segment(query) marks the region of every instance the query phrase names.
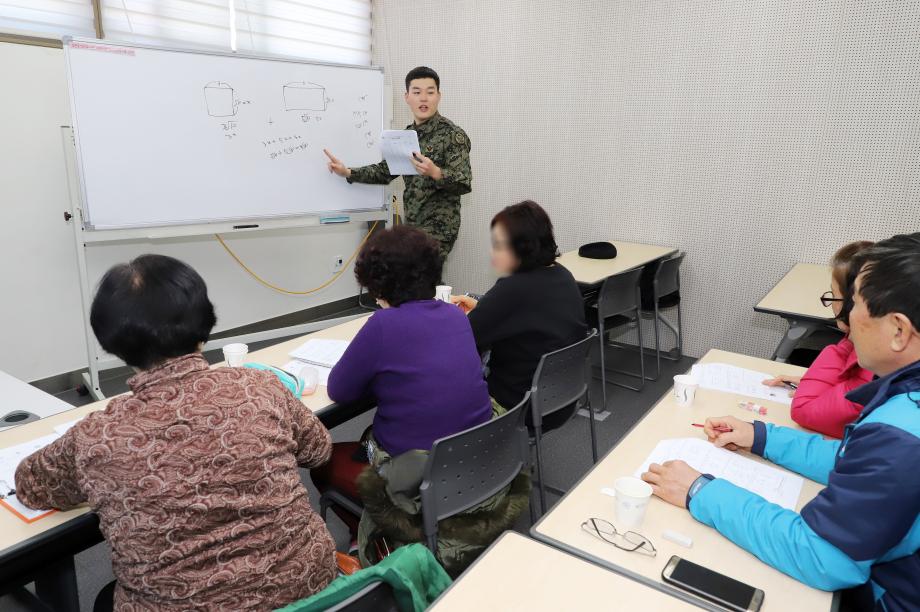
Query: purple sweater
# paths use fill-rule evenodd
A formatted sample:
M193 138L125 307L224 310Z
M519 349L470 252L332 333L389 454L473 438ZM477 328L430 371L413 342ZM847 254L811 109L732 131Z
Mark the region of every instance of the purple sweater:
M457 306L434 300L405 302L397 307L377 311L365 323L329 376L327 392L335 402L352 402L369 395L377 400L378 406L373 425L374 436L384 450L394 456L413 449L430 450L433 441L488 421L491 417L491 403L471 328L466 316Z

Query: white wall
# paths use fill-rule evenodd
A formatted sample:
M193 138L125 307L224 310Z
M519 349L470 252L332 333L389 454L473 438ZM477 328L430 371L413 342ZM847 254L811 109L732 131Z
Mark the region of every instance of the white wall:
M62 50L0 42L0 207L5 221L0 227L0 260L2 264L0 316L0 369L27 381L86 367L86 358L72 228L62 220L68 206L60 126L69 124ZM151 243L92 246L88 251L91 274L96 280L111 264L150 251L179 257L194 266L205 277L218 314L218 330L230 328L355 295L357 288L350 271L325 291L308 298L282 295L261 287L233 262L214 239L198 238ZM363 236L363 230L341 226L333 228L293 230L235 236L227 241L248 264L267 279L283 287L298 290L315 287L331 276L334 255L349 256Z
M484 290L493 282L488 270L488 221L503 206L531 197L550 210L563 251L600 238L674 245L688 252L683 273L687 353L700 355L713 346L768 357L785 328L778 319L753 313L752 307L795 262L825 262L839 245L856 238L877 239L920 228L920 2L855 2L628 0L504 0L375 0L375 62L384 66L393 81L395 124L407 122L400 79L413 65L432 65L442 75L443 113L464 127L472 140L473 194L464 198L462 231L448 266L447 278L458 288Z

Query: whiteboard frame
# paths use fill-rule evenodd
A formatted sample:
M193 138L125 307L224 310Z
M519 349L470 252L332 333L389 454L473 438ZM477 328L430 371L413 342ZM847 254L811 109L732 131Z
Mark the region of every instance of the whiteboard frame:
M95 228L90 221L83 225L85 232L83 239L87 242L182 237L251 230L294 228L320 225L322 217L348 216L350 220L364 221L387 220L389 213L389 192L384 188L379 208L371 208L319 211L304 215L283 215L264 217L254 216L195 222L179 222L168 224L152 224L118 228ZM70 62L70 45L74 42L152 50L247 59L278 61L300 64L380 72L385 77L384 68L377 66L366 66L306 60L289 56L270 54L251 54L148 45L124 41L100 40L93 38L62 36L71 120L75 149L76 166L75 170L81 203L88 201L86 189ZM384 130L390 123L387 89L384 77L381 95L381 115ZM81 204L81 224L85 207ZM233 227L252 224L256 227ZM93 236L98 232L108 236Z
M100 382L100 371L125 365L123 361L113 356L100 354L90 322L93 289L86 261L86 249L97 244L164 239L179 236L200 236L218 233L239 233L297 227L314 227L321 232L324 226L341 224L321 224L318 216L277 219L236 229L231 222L180 226L164 226L132 229L90 230L85 223L77 164L78 157L74 129L70 126L60 126L64 152L65 174L70 206L70 217L64 219L73 226L87 360L87 371L82 374L83 383L92 397L97 400L105 399ZM210 340L204 345L203 350L211 350L233 342L255 342L289 336L307 334L361 317L363 313L292 326ZM392 222L390 199L388 199L383 212L367 211L350 216L347 224L383 221L385 228L389 228ZM389 198L389 189L384 194Z

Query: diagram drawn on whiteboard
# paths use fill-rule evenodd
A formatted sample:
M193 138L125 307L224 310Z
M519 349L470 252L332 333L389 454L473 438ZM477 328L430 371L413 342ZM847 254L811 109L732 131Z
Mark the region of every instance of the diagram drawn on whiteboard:
M310 82L292 82L283 86L283 95L284 107L286 111L325 111L327 100L324 86Z
M235 116L237 112L237 108L240 103L235 97L234 90L228 83L219 81L213 81L204 86L204 93L208 115L212 117L224 117Z

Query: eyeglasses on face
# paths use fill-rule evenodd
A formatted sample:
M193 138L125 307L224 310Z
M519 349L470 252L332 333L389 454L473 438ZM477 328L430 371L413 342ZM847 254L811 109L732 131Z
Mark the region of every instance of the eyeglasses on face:
M841 302L845 301L844 298L838 298L834 296L832 291L826 291L820 298L821 303L825 307L830 307L832 303L837 302Z
M596 537L623 550L630 552L639 552L653 557L657 555L657 551L654 546L645 536L633 531L619 532L612 524L605 520L597 518L590 518L581 524L583 530Z

